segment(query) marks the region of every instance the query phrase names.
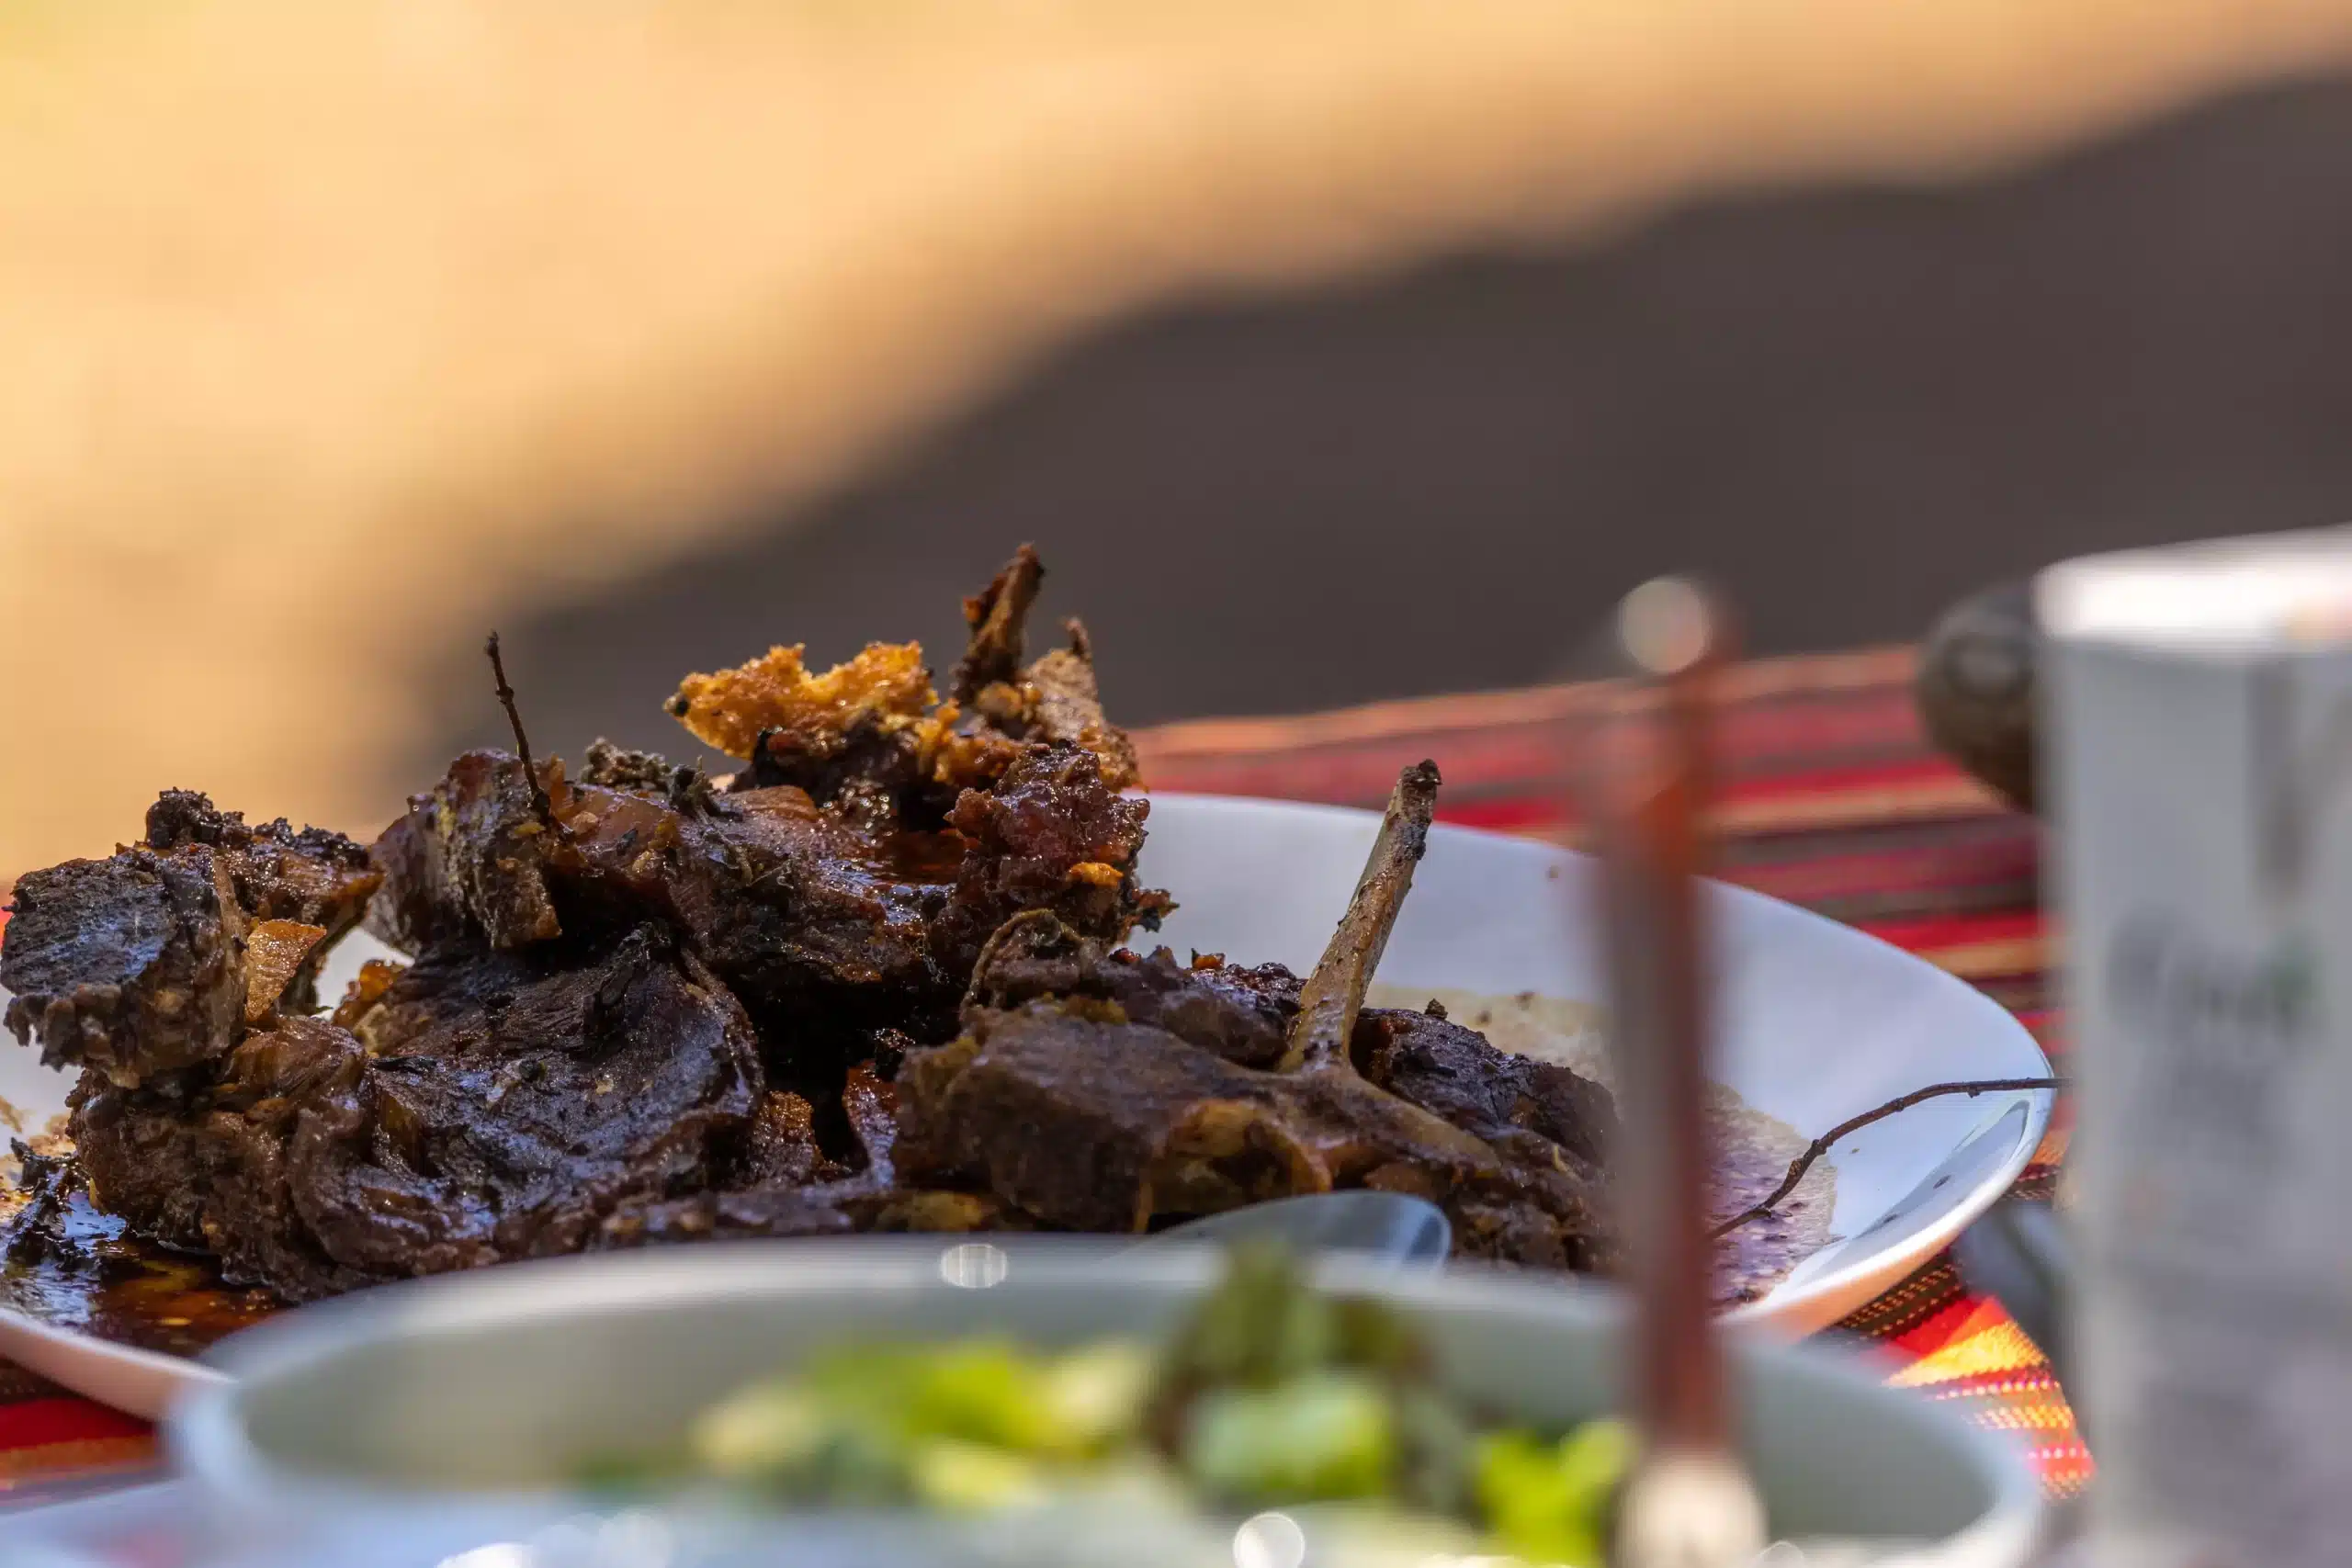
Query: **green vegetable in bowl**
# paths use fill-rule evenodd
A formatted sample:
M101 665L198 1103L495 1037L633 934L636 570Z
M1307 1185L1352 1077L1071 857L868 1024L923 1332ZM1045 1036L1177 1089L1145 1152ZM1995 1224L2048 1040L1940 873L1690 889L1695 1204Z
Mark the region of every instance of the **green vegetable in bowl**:
M1594 1421L1550 1443L1521 1428L1491 1432L1478 1440L1476 1465L1476 1495L1478 1511L1498 1545L1510 1554L1534 1562L1601 1567L1606 1551L1604 1526L1611 1502L1634 1459L1634 1435L1622 1422Z
M718 1483L753 1496L801 1506L990 1514L1086 1500L1136 1508L1194 1508L1243 1514L1309 1504L1474 1524L1494 1551L1534 1562L1600 1568L1614 1495L1632 1459L1632 1436L1617 1422L1593 1422L1562 1436L1483 1423L1435 1381L1431 1359L1408 1318L1375 1302L1324 1296L1279 1253L1237 1254L1226 1279L1160 1351L1124 1339L1047 1352L991 1337L934 1344L843 1345L717 1404L694 1423L683 1455L636 1472Z

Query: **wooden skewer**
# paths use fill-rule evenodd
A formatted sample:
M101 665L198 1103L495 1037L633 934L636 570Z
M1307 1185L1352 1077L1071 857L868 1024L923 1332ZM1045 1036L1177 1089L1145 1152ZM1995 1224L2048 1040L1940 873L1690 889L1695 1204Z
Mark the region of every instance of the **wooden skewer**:
M1766 1545L1760 1504L1736 1458L1732 1416L1713 1319L1713 1241L1707 1222L1713 1166L1704 1108L1709 991L1704 966L1701 876L1706 858L1702 822L1712 786L1710 716L1713 680L1727 658L1729 637L1724 615L1710 596L1686 581L1664 580L1645 585L1623 602L1614 630L1616 650L1639 681L1658 687L1661 700L1602 720L1592 800L1601 844L1604 929L1611 969L1616 1046L1626 1120L1616 1157L1626 1188L1623 1218L1636 1303L1634 1400L1644 1454L1623 1503L1612 1556L1621 1568L1717 1568L1747 1562Z

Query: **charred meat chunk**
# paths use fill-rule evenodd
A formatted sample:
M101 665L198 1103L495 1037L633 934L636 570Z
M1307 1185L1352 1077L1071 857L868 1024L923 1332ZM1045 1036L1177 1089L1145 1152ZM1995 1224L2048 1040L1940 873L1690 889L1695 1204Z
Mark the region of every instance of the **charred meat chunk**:
M220 1057L232 1046L248 1017L265 1016L287 997L307 1001L310 967L322 945L354 924L377 881L360 849L341 836L309 829L296 834L282 820L254 829L198 795L173 790L149 813L149 840L102 861L74 861L28 874L17 884L12 917L0 939L0 985L14 994L5 1021L19 1040L40 1039L45 1064L88 1066L124 1087Z
M1117 1232L1142 1231L1155 1216L1216 1212L1250 1201L1327 1189L1331 1179L1302 1134L1283 1114L1274 1085L1166 1032L1039 1001L1012 1013L984 1018L973 1033L950 1045L912 1055L902 1073L901 1168L911 1179L970 1183L1058 1228Z
M39 1038L45 1066L87 1066L118 1084L135 1084L150 1074L175 1071L226 1053L243 1026L247 989L240 958L245 921L229 888L224 867L205 849L165 855L134 847L104 861L75 861L25 875L17 883L11 917L0 937L0 986L13 993L5 1021L21 1042Z
M366 913L369 931L397 949L414 953L437 944L475 939L501 951L554 939L563 932L548 883L548 861L558 846L520 759L487 749L460 755L434 790L411 798L409 811L381 834L371 854L383 884Z
M1006 922L990 940L975 967L966 1012L1012 1010L1031 1000L1060 998L1106 1003L1125 1021L1157 1027L1232 1063L1269 1068L1281 1059L1290 1024L1296 1013L1299 978L1279 964L1246 968L1227 965L1215 955L1182 966L1165 947L1144 956L1082 937L1047 911L1023 913Z
M1491 1142L1517 1132L1534 1134L1555 1145L1588 1173L1600 1170L1615 1124L1614 1101L1607 1089L1557 1064L1500 1051L1474 1031L1426 1013L1368 1009L1359 1019L1351 1047L1365 1079Z
M295 831L283 818L256 828L247 827L240 813L218 809L208 796L192 791L168 790L151 807L146 818L146 846L160 852L200 843L220 852L226 863L238 903L254 919L317 926L330 942L356 925L378 881L366 849L341 834L313 827Z
M911 1179L975 1184L1053 1226L1124 1230L1275 1196L1361 1185L1411 1192L1442 1203L1455 1218L1463 1249L1519 1263L1590 1268L1611 1256L1597 1152L1612 1114L1606 1092L1564 1069L1507 1056L1478 1036L1431 1015L1363 1010L1361 1000L1422 850L1437 781L1426 763L1403 776L1351 906L1315 973L1301 980L1276 967L1237 972L1211 959L1179 967L1170 954L1111 953L1039 913L1004 926L978 963L961 1039L910 1056L902 1072L901 1166Z
M351 1088L325 1094L299 1119L288 1154L294 1203L323 1252L340 1264L379 1275L418 1274L579 1249L621 1201L715 1185L764 1093L756 1040L740 1005L702 964L650 925L589 958L435 952L420 959L353 1028L369 1053L368 1069Z
M370 929L397 946L491 941L496 909L530 912L507 931L591 933L653 918L673 928L766 1024L799 1030L810 1017L837 1017L858 1028L901 1028L949 1018L989 931L1023 908L1049 909L1083 932L1114 942L1168 906L1164 897L1137 888L1133 872L1146 807L1110 792L1090 758L1069 748L1041 748L1022 757L991 791L966 791L946 826L933 831L851 821L794 785L684 796L565 781L557 768L547 770L554 832L540 831L516 761L484 752L462 758L445 784L386 832L376 852L387 876L370 914ZM499 816L447 809L449 801L481 797L478 783L501 778Z

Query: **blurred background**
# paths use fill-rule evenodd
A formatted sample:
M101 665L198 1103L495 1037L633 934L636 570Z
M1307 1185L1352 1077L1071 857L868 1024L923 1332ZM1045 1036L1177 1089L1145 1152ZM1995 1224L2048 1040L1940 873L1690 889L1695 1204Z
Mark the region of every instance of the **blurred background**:
M1046 612L1089 619L1113 713L1127 723L1291 710L1540 680L1609 601L1653 570L1702 569L1731 588L1759 652L1899 642L1965 591L2087 549L2352 518L2352 0L1957 0L1728 6L1704 0L902 1L99 5L17 0L0 10L0 874L129 840L159 786L202 786L231 807L372 832L461 745L503 739L478 647L498 626L539 745L571 753L594 736L686 750L657 704L680 676L796 640L831 660L876 637L954 647L960 601L1023 539L1047 558Z

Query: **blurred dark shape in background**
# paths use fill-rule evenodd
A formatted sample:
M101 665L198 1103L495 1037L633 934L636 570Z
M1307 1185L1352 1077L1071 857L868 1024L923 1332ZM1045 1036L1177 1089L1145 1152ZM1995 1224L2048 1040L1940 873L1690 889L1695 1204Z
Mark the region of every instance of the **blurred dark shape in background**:
M960 635L957 604L1018 542L1035 540L1051 568L1040 624L1079 612L1093 628L1112 711L1130 725L1200 714L1279 711L1535 680L1626 586L1659 570L1697 569L1731 588L1758 653L1909 639L1962 592L2085 550L2352 518L2352 209L2342 150L2352 145L2352 86L2330 82L2242 96L2004 179L1935 190L1826 189L1713 203L1558 255L1468 259L1339 293L1174 311L1087 342L813 511L505 630L517 682L541 745L571 752L594 736L685 750L658 705L678 677L795 640L829 660L876 637L922 637L943 671ZM469 643L428 683L440 717L408 772L424 779L461 743L500 744L504 728Z

